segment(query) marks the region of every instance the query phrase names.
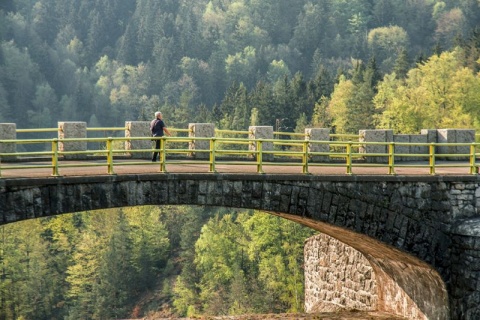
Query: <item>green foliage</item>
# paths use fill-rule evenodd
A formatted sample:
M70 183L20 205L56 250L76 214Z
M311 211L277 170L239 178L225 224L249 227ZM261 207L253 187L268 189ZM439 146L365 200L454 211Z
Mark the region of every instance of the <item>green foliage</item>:
M203 312L207 314L216 314L231 313L236 314L254 312L277 312L284 310L295 312L303 309L303 273L299 272L303 257L303 240L312 235L312 230L305 229L285 220L260 213L241 212L234 215L228 214L221 217L217 216L202 228L202 232L195 246L195 264L200 274L198 303L202 305Z
M363 62L374 56L381 76L393 70L404 79L409 68L408 57L421 57L426 60L432 49L446 51L457 45L465 46L468 67L478 72L479 47L475 31L480 15L480 3L472 0L458 2L451 0L440 1L340 0L310 2L305 0L269 0L199 1L195 2L138 0L132 1L43 0L38 2L11 0L0 5L0 119L5 122L23 123L24 127L49 126L58 121L89 121L94 114L100 126L118 126L129 120L148 120L153 111L161 108L176 127L195 121L212 120L244 130L250 121L251 109L256 108L255 124L272 126L278 118L288 118L287 127L292 128L303 113L311 123L315 105L322 96L330 99L334 86L333 73L340 68L348 75L350 58ZM228 100L231 86L242 85L246 88L247 100L239 104L240 112L219 115L215 107ZM362 88L360 108L364 110L369 88ZM361 125L370 123L362 120Z
M479 76L474 74L470 69L463 67L463 53L461 49L456 51L443 53L439 56L434 55L425 63L410 71L405 81L397 80L395 74L385 77L384 81L379 86L379 90L374 100L376 108L382 112L377 118L379 127L387 127L403 133L416 133L425 128L445 128L449 127L464 128L474 128L478 122L480 114L477 107L480 100L479 89L480 81Z

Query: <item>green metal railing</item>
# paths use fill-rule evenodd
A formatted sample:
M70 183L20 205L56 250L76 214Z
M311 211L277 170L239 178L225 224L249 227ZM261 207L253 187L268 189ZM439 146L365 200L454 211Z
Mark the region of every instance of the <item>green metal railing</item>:
M208 164L209 172L216 172L217 165L255 165L257 173L263 173L266 166L301 166L302 173L309 174L312 167L345 167L345 174L352 175L355 167L368 167L385 168L387 174L394 175L397 168L408 167L427 168L431 175L436 174L436 169L444 167L462 167L468 169L469 174L478 174L477 151L480 143L391 143L347 141L327 141L233 138L168 137L156 138L160 140L160 149L156 150L152 148L129 150L119 146L132 141L151 141L152 137L101 137L103 138L65 139L32 139L0 140L0 145L17 144L50 144L48 151L8 152L0 153L0 178L4 170L43 168L50 168L52 176L61 176L61 168L105 166L107 174L115 174L115 168L121 166L158 165L160 172L167 172L168 166L178 164ZM90 149L82 151L62 151L60 145L75 142L94 142L105 147L101 149ZM159 162L155 163L133 157L133 153L149 153L159 151ZM461 153L447 153L441 154L436 152L438 147L462 147L469 152ZM204 150L192 150L184 145L198 141L209 141L209 148ZM416 154L400 153L401 147L424 147L428 152ZM367 153L363 150L369 146L383 146L386 152ZM75 156L94 157L95 161L64 161ZM203 153L207 155L205 160L193 157L191 153ZM324 152L312 152L314 145L323 146ZM397 161L410 157L421 161ZM460 157L464 161L445 161L441 163L437 160L458 160ZM229 150L228 145L238 146ZM22 161L28 158L29 162L22 162Z

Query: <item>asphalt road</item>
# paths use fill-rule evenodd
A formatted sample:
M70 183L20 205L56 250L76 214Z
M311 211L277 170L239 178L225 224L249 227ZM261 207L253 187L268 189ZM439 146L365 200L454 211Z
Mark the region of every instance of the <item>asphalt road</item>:
M1 178L51 177L53 172L50 162L31 162L19 162L1 163L0 170ZM108 169L105 160L75 161L59 161L59 176L74 176L107 175ZM145 160L122 160L114 162L114 174L149 174L156 173L161 174L159 162L155 163ZM456 176L471 175L469 166L467 162L436 162L435 175L452 175ZM166 173L209 173L209 164L194 164L189 161L178 161L166 165ZM215 168L217 173L243 174L244 173L253 174L257 173L257 165L253 162L245 162L245 164L217 164ZM311 164L308 168L309 174L316 175L347 175L346 165L341 163L335 164L330 163L328 166ZM395 175L430 175L427 162L409 162L407 167L395 167ZM276 164L263 166L264 174L302 174L302 166L298 164L290 164L286 165ZM353 175L388 175L388 168L362 164L354 164L352 170ZM13 169L21 165L23 169ZM40 168L37 166L45 166Z

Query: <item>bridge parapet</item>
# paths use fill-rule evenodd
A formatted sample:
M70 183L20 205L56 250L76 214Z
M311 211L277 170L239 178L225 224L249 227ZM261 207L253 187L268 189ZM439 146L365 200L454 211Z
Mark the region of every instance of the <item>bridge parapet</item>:
M248 144L248 148L237 148L238 154L258 156L258 149L261 145L263 161L269 162L286 157L296 157L304 163L306 172L306 162L317 163L329 162L331 158L342 159L355 159L361 162L382 164L387 162L393 168L395 162L416 161L431 161L430 166L435 166L433 158L440 160L470 160L473 171L476 165L473 161L477 154L476 150L480 144L474 146L476 131L468 129L423 129L420 134L394 134L393 130L360 130L358 135L347 135L331 134L329 128L306 128L304 133L284 133L274 132L272 126L252 126L246 131L216 130L213 123L190 123L188 129L169 129L175 132L188 132L188 137L168 137L165 143L177 147L178 143L188 143L188 149L182 149L171 153L183 154L198 159L207 159L213 143L209 138L221 138L215 136L217 132L232 134L242 133L245 137L244 141L222 140L221 144L229 144L237 146ZM124 143L124 147L119 148L115 144L113 155L126 155L132 158L145 159L150 157L152 146L150 139L149 121L127 121L123 128L87 128L86 122L58 122L58 128L50 129L17 129L14 123L0 123L0 153L3 160L16 159L17 144L8 140L17 141L16 132L58 132L58 152L66 159L86 159L89 155L99 155L98 150L87 150L90 141L87 137L87 131L113 130L124 131L125 138L115 137ZM278 139L282 135L296 136L301 138ZM20 143L41 143L39 140L25 140ZM107 138L98 138L94 141L106 144ZM43 139L43 143L51 143L54 150L53 140ZM255 140L264 140L260 143L255 143ZM343 141L349 136L350 141ZM279 148L286 153L278 152Z
M437 159L442 160L468 160L468 155L470 152L470 146L466 144L475 143L475 130L467 129L422 129L420 134L394 134L392 129L373 129L369 130L359 130L359 142L374 142L385 143L376 145L374 144L360 146L360 153L379 153L384 154L388 153L388 143L395 142L395 153L400 155L395 157L395 161L409 161L428 160L428 156L418 156L420 155L429 155L429 144L433 143L437 144L435 152L436 154L446 155ZM371 163L388 162L388 157L369 157L365 160Z

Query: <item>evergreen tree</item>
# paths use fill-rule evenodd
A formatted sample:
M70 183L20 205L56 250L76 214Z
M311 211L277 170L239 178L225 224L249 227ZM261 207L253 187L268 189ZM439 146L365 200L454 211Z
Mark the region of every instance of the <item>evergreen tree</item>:
M95 287L96 300L94 303L93 314L95 318L105 319L110 318L119 318L127 316L127 311L133 296L135 286L135 281L132 262L132 252L133 246L128 222L123 210L119 210L118 214L114 219L111 234L106 245L105 251L102 255L98 268L98 281Z
M408 59L408 53L406 49L404 48L400 53L398 56L393 69L399 79L404 79L406 76L410 68L410 63Z

